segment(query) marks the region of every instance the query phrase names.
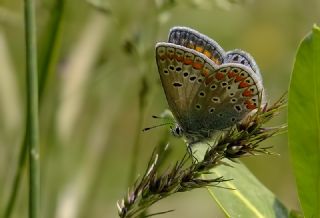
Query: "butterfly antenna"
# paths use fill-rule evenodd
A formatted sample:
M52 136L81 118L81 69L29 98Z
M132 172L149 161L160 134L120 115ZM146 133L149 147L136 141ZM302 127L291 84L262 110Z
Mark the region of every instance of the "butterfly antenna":
M144 132L155 128L167 125L173 125L173 123L169 122L171 123L165 123L153 126L142 129L142 132Z

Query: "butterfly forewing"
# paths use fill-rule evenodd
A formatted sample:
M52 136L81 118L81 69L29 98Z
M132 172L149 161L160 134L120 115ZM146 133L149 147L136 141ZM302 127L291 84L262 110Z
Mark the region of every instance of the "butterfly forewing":
M208 63L208 58L191 49L185 48L181 46L169 43L158 43L156 47L156 58L159 72L163 88L170 108L175 117L180 125L188 129L193 123L193 117L191 114L190 108L192 108L193 99L197 97L197 91L209 75L214 71L215 67Z
M170 30L168 43L171 43L183 46L194 50L203 54L213 61L215 64L219 64L223 63L224 57L225 52L224 51L219 45L218 43L206 36L196 31L189 28L183 27L175 27Z

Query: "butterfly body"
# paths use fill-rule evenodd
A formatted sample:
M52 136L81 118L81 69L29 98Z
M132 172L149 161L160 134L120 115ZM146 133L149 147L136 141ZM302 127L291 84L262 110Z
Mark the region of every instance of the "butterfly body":
M198 141L210 138L216 131L225 129L239 122L247 115L258 106L259 97L263 91L262 80L257 66L250 55L240 50L236 50L225 53L221 47L213 40L191 29L183 27L176 27L170 30L169 38L169 42L156 43L156 57L158 69L163 88L170 108L177 123L186 137L189 144Z

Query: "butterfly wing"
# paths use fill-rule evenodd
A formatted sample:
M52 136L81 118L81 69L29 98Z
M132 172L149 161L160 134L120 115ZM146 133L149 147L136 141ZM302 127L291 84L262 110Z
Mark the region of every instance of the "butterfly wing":
M199 87L197 97L193 98L191 105L194 106L192 114L194 120L197 119L196 121L197 125L193 126L189 131L196 131L201 132L202 135L210 135L215 130L220 130L231 126L240 121L253 110L258 107L260 95L263 91L262 82L258 76L249 68L240 64L229 63L231 64L226 64L220 65L218 69L211 73L209 77L205 80L210 82L205 82Z
M247 66L248 67L252 69L260 78L262 81L262 75L261 77L260 71L253 57L248 53L239 49L234 49L236 50L228 51L226 54L224 59L224 63L236 63Z
M190 129L198 119L198 118L192 115L194 111L192 104L194 98L197 98L198 90L205 80L217 67L212 61L205 56L194 50L170 43L158 43L156 46L156 57L158 69L163 87L170 109L177 121L184 130Z
M196 133L208 137L213 130L218 130L226 128L238 122L242 119L251 111L257 108L259 93L263 91L261 81L251 68L235 63L224 64L219 66L214 64L208 57L192 49L170 43L158 43L156 46L156 58L159 72L163 88L170 108L174 116L179 124L185 132L191 134Z
M192 49L203 54L216 64L220 64L223 63L225 54L224 50L221 48L219 44L205 35L198 32L198 31L185 27L175 27L170 30L169 35L169 40L168 42Z

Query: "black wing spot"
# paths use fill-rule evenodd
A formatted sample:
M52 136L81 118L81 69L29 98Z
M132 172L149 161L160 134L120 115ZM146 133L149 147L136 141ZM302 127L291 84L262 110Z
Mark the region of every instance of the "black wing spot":
M225 68L223 69L221 69L220 72L225 73L227 72L227 69Z
M173 83L173 86L178 87L182 87L184 85L180 84L182 83L177 82Z
M235 105L234 107L237 112L241 112L242 109L240 105Z
M185 77L186 77L190 74L188 72L184 72L183 75Z
M179 66L177 68L176 66L176 71L179 72L183 69Z
M205 96L205 92L204 91L200 91L199 94L200 97L204 97Z
M172 65L170 65L169 68L170 70L174 70L174 66Z
M232 98L231 101L233 103L234 103L238 100L236 98Z
M234 73L238 73L240 71L236 68L234 68L233 71Z
M236 118L232 117L231 120L233 122L237 121L236 120Z
M213 97L211 100L215 103L219 103L220 102L220 98L218 97Z
M209 113L213 113L215 109L214 108L210 108L209 111Z
M194 81L196 78L196 76L191 76L190 79L190 81Z
M201 105L200 104L196 104L195 108L198 110L200 110L201 109Z
M233 61L238 61L239 56L234 56L233 59Z
M228 86L227 89L230 90L231 88L231 86Z
M244 65L245 65L245 60L242 60L240 63Z
M163 72L165 74L169 74L169 73L168 69L164 69Z
M224 115L221 113L219 113L218 116L221 117Z
M245 73L243 72L239 75L244 76L245 76Z
M202 83L203 81L200 77L198 80L199 83Z
M236 94L232 92L228 95L230 96L231 96L231 97L235 95Z
M226 82L222 82L221 85L223 87L227 86L229 84Z
M217 88L217 86L215 84L211 86L210 89L213 90Z

